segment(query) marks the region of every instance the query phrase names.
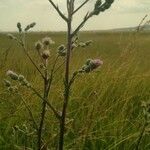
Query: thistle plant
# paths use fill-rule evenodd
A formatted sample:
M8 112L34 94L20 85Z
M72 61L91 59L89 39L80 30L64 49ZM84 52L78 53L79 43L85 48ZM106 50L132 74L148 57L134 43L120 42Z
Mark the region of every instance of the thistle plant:
M67 24L67 43L63 44L58 47L56 57L54 62L49 62L51 55L51 51L50 53L51 46L55 43L50 37L46 37L39 41L35 42L35 48L41 62L41 64L39 67L37 64L28 52L25 39L27 32L33 28L37 23L32 23L28 25L23 29L21 23L17 23L17 27L20 35L18 38L10 34L8 35L10 39L15 40L22 48L25 54L38 72L41 77L43 81L44 85L43 95L41 95L23 75L20 75L12 71L8 71L7 74L11 80L13 80L19 84L19 86L24 86L32 91L39 97L42 102L41 108L40 119L39 123L35 125L37 134L37 149L40 150L45 147L45 145L42 134L43 132L43 126L45 122L46 106L50 108L58 120L60 129L59 134L58 145L59 143L58 149L63 150L64 146L64 139L67 111L69 100L71 88L78 74L89 73L100 67L104 62L99 59L88 59L85 63L79 70L75 70L71 76L70 69L71 55L74 49L80 47L85 48L90 45L93 41L79 42L78 35L79 32L88 20L94 16L98 15L103 12L110 8L114 0L96 0L95 4L92 10L87 12L83 18L83 19L79 24L73 31L72 27L73 21L73 16L89 2L91 0L84 0L76 9L75 4L75 0L66 0L67 4L67 10L68 14L66 17L59 8L57 4L56 4L51 0L49 0L50 3L54 8L60 16ZM52 82L55 76L55 74L59 69L59 68L65 64L65 72L63 80L64 86L64 96L62 106L58 111L55 107L51 105L49 98L49 93L51 92L51 88ZM4 80L4 82L9 91L14 91L18 92L19 89L17 89L18 85L13 85L9 80ZM60 57L63 57L64 59L63 63L58 66L56 65ZM31 110L28 108L29 113L33 120L34 125L35 123L34 118L31 114ZM51 69L49 69L49 64L51 65Z

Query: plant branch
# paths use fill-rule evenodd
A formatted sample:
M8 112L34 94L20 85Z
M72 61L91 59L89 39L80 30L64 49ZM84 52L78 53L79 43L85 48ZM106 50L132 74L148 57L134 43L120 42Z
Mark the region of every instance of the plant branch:
M17 42L22 46L24 52L29 59L33 65L37 70L39 72L43 79L45 78L43 74L38 67L29 54L26 49L24 42L22 40Z
M68 21L67 17L59 10L58 6L56 6L52 0L48 0L58 13L66 22Z
M88 2L89 2L89 0L85 0L80 6L73 11L73 15L74 14L78 11Z
M47 101L46 102L48 107L52 110L56 117L56 118L60 119L61 117L56 109ZM43 99L43 98L36 90L36 88L35 90L32 86L30 89L43 101L45 101L45 99Z
M87 12L83 20L78 26L72 34L71 36L74 37L80 30L84 25L93 15L93 13L91 13Z
M18 93L18 94L21 98L23 103L28 111L31 118L33 122L35 129L38 130L38 127L33 115L31 109L26 102L21 94Z

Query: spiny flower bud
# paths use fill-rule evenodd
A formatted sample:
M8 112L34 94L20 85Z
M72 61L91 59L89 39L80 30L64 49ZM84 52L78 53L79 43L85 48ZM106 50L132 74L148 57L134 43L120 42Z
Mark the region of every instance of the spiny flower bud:
M99 60L101 59L97 59L91 60L93 59L88 59L85 64L79 71L80 72L84 72L88 73L94 70L95 69L96 69L103 64L103 61Z
M22 75L19 75L18 78L19 81L22 81L26 78Z
M62 50L66 49L64 45L60 45L58 48L58 51L64 51Z
M18 75L12 71L10 70L8 70L6 74L8 76L13 80L18 80Z
M50 57L50 51L48 50L44 50L42 53L42 58L46 60L47 59Z
M93 41L92 40L88 40L90 41L85 42L86 47L87 46L91 45Z
M46 46L47 46L51 45L56 43L50 38L50 37L46 37L42 39L42 43Z
M86 44L82 42L81 43L80 41L79 46L83 48L86 47Z
M6 87L10 87L11 86L11 82L5 79L4 78L4 83Z
M20 33L22 32L21 23L19 21L17 24L17 27Z
M8 86L8 91L13 92L18 92L18 87L16 86L10 86L9 88Z
M27 31L34 27L36 24L35 22L32 23L26 26L25 31Z
M95 7L93 13L95 15L99 15L100 12L103 12L107 9L109 9L114 1L115 0L105 0L104 4L103 2L102 4L102 0L97 0L95 4Z
M16 40L16 37L11 34L9 34L7 35L9 39L14 40Z
M43 49L43 45L42 42L39 41L35 43L35 47L38 52L40 50Z
M66 47L64 45L60 45L58 48L58 52L59 56L65 56L66 54Z

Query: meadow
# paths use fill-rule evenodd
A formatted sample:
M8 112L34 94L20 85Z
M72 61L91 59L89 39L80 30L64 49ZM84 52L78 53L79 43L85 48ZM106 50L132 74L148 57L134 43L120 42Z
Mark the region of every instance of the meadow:
M133 150L144 124L144 119L141 104L141 102L150 100L150 33L148 32L141 33L127 32L81 32L78 39L81 41L93 40L92 45L86 48L78 48L73 51L73 55L71 57L71 73L81 68L85 61L89 58L100 58L104 62L103 66L96 71L88 74L79 75L72 88L69 106L67 116L67 125L65 137L65 150ZM40 102L36 96L29 90L22 88L19 89L22 95L22 97L17 94L13 94L7 91L3 83L3 79L7 78L5 74L8 69L12 70L18 73L22 73L34 86L39 92L43 90L43 84L38 73L26 57L22 49L7 37L5 33L1 33L0 36L0 150L21 150L25 147L28 149L36 149L35 147L36 143L35 132L32 127L32 121L24 105L23 100L29 105L37 122L39 121L38 115L40 111ZM29 33L27 36L27 42L28 50L34 60L38 63L37 55L35 52L34 43L45 36L50 36L56 43L51 48L51 60L54 60L57 48L61 44L66 43L65 33L61 32L57 33L42 32L44 33ZM55 149L58 137L58 122L53 116L51 111L47 110L46 123L44 127L44 135L48 146L51 150ZM62 103L63 97L63 87L64 66L62 66L60 70L55 75L51 93L48 100L57 108L59 109ZM150 150L150 136L148 128L147 128L140 144L140 150ZM63 58L61 58L59 63L63 62Z

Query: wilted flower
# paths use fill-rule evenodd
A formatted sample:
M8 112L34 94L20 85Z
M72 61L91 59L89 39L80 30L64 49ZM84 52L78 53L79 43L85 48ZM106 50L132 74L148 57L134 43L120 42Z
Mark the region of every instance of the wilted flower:
M10 87L11 86L11 82L5 79L4 78L4 83L6 87Z
M8 76L13 80L18 80L18 75L12 71L10 70L8 70L6 74Z
M88 73L94 70L95 69L96 69L103 64L103 61L99 60L101 59L97 59L91 60L93 59L88 59L85 64L81 69L81 70L78 71L80 72L84 72Z
M46 46L48 46L52 44L56 44L55 43L50 37L46 37L42 39L42 43Z
M50 51L48 50L44 50L42 53L42 58L44 59L48 59L50 56Z
M38 52L40 50L43 49L43 45L42 42L39 41L35 43L35 47Z

